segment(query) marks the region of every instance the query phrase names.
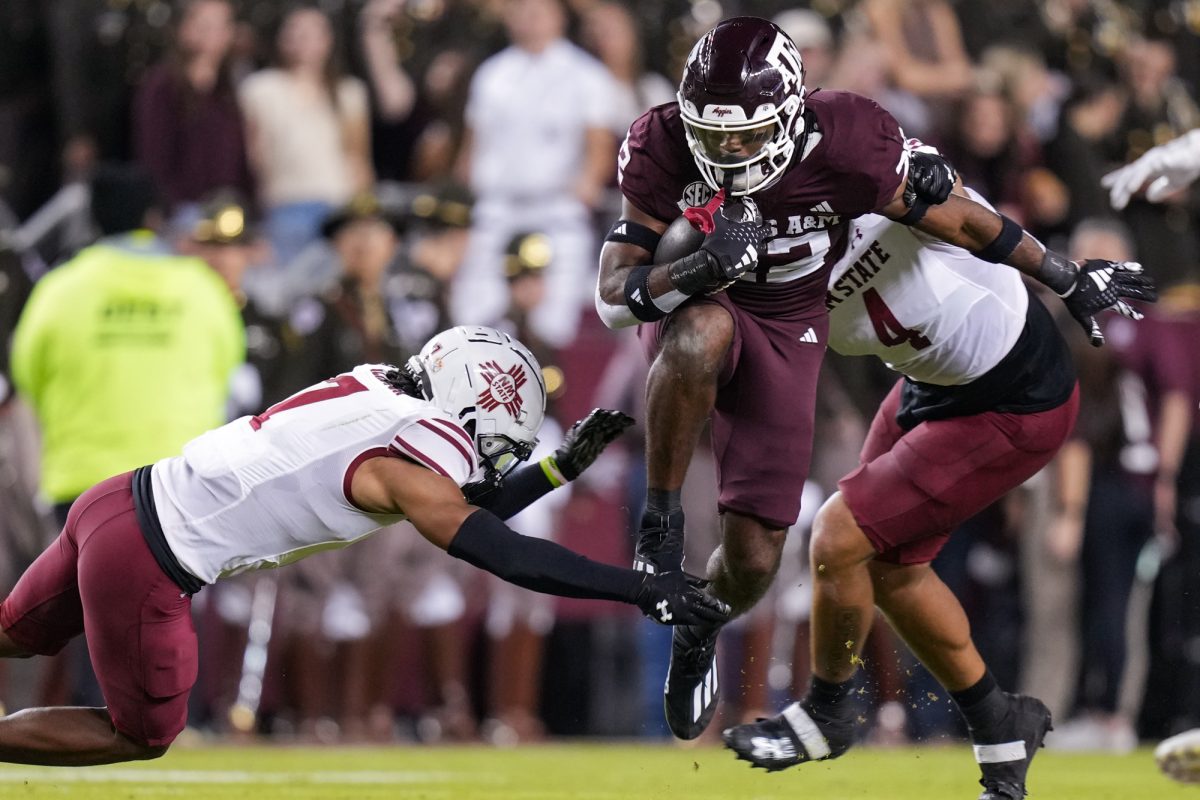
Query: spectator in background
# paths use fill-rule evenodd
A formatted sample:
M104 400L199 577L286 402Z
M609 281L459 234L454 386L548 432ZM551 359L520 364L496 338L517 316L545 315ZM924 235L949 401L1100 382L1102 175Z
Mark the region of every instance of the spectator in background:
M1065 185L1069 200L1068 225L1073 226L1085 219L1105 216L1109 213L1105 196L1096 190L1107 165L1106 149L1124 110L1124 97L1119 87L1112 83L1093 79L1078 82L1062 108L1055 135L1044 145L1045 163Z
M262 260L263 243L252 226L243 197L234 191L222 189L210 194L198 208L198 217L187 235L178 242L177 249L181 254L199 258L211 267L223 280L238 306L246 333L246 359L232 375L227 415L229 419L256 413L287 396L284 383L287 367L291 360L289 341L293 338L281 320L263 311L257 303L243 291L244 279L253 264Z
M398 210L384 205L375 194L361 193L328 216L321 226L321 233L332 243L336 276L333 285L320 296L297 304L291 315L291 327L301 339L288 385L296 390L338 374L360 363L403 364L414 350L401 341L397 322L406 299L388 279L389 269L397 260L402 222ZM441 320L435 315L425 323L430 331L437 332ZM418 347L425 339L415 339Z
M1036 143L1024 135L1016 108L1002 90L996 74L981 76L980 84L963 97L955 128L942 150L961 175L964 183L993 200L997 210L1019 220L1026 219L1022 201L1023 180L1026 172L1038 162Z
M164 60L144 74L134 101L134 149L137 161L148 171L158 187L169 213L178 219L179 230L189 231L200 214L199 203L219 187L234 187L247 197L254 196L246 156L245 132L229 61L235 33L234 9L230 0L190 0L184 7L176 31L175 43Z
M547 230L556 256L546 275L546 299L531 315L531 329L546 343L558 348L572 342L594 278L596 248L589 215L612 178L615 160L615 88L611 77L601 64L564 38L567 19L561 0L504 0L505 22L512 45L483 63L472 80L467 109L467 136L459 169L476 195L470 245L452 288L451 315L458 324L484 323L500 317L506 305L502 253L515 233L533 229Z
M867 0L862 7L876 39L880 42L886 55L892 84L897 88L921 99L927 108L928 123L908 133L919 137L928 136L935 130L944 129L952 111L950 103L970 90L973 81L972 66L964 48L958 21L950 4L944 0Z
M53 503L61 525L74 498L96 481L177 452L187 440L223 423L229 378L244 356L244 333L236 306L223 281L198 259L175 256L155 232L163 217L150 178L132 167L105 166L98 170L91 184L95 222L105 237L38 281L18 321L12 348L12 375L19 392L32 404L43 435L42 490Z
M266 215L266 232L272 245L276 264L286 268L308 243L318 236L322 221L333 207L346 201L357 191L368 189L373 181L369 139L370 121L366 88L360 80L343 75L335 60L333 32L329 18L316 7L300 7L285 15L277 40L279 66L254 73L240 85L239 96L247 127L249 160L257 182L259 202Z
M616 100L619 110L614 112L613 129L617 137L623 137L634 120L651 107L674 100L676 87L663 76L645 68L639 34L632 14L626 7L616 2L605 0L589 6L583 14L581 37L582 45L608 69L616 83Z
M12 345L12 376L19 393L32 407L41 431L41 491L53 505L57 524L64 525L73 500L95 482L177 452L188 440L223 422L230 377L244 355L244 333L235 303L222 281L200 260L175 255L155 232L163 217L149 176L135 167L101 165L91 183L92 214L104 238L43 277L34 288L17 324ZM78 644L54 666L44 692L61 697L72 657L83 666L87 656ZM91 689L83 688L81 701L95 704L100 698L93 681Z
M1048 747L1129 751L1137 742L1132 723L1118 708L1119 693L1126 662L1126 621L1139 553L1152 535L1175 538L1175 484L1187 440L1191 414L1188 357L1182 341L1163 333L1155 309L1148 309L1146 319L1126 325L1110 316L1105 322L1106 348L1074 347L1081 382L1081 409L1077 429L1059 462L1061 511L1053 527L1052 550L1063 560L1079 559L1081 576L1080 620L1081 646L1074 720L1062 725L1048 739ZM1135 255L1127 229L1115 222L1084 221L1071 238L1070 257L1078 260L1099 257L1130 261ZM1171 490L1160 489L1160 475L1170 482Z
M1161 295L1160 322L1173 338L1189 343L1191 431L1174 487L1178 496L1174 523L1179 534L1179 552L1164 565L1157 578L1151 609L1150 638L1150 662L1139 726L1144 735L1162 737L1200 722L1200 672L1196 668L1191 643L1200 639L1200 603L1195 596L1195 576L1200 574L1200 353L1193 344L1200 340L1200 279L1194 265ZM1102 182L1109 190L1112 207L1124 210L1134 195L1142 195L1152 204L1178 197L1200 176L1200 131L1194 130L1149 150L1133 162L1105 176ZM1169 489L1169 471L1161 469L1155 491L1160 494Z
M65 181L84 179L98 161L127 161L131 156L130 138L132 98L137 81L164 49L171 9L167 3L129 2L114 3L107 0L62 0L46 5L51 43L53 85L51 94L56 107Z
M1122 163L1141 156L1146 150L1200 125L1200 111L1175 73L1175 55L1167 41L1138 39L1128 47L1123 64L1122 81L1128 92L1129 102L1116 133L1117 149L1110 155ZM1154 205L1138 200L1127 207L1123 218L1132 230L1138 252L1145 263L1153 265L1159 284L1168 285L1176 281L1200 261L1200 249L1197 245L1197 228L1185 197L1176 202Z
M555 599L498 581L487 575L489 598L484 625L489 639L488 666L487 715L480 730L485 739L494 744L507 746L543 739L546 730L541 715L541 690L545 640L555 623ZM504 274L507 286L507 307L495 325L526 344L540 362L548 396L547 413L532 460L551 454L561 442L563 430L553 415L553 403L563 392L562 373L555 350L537 336L531 325L533 314L543 304L547 290L546 275L556 256L550 237L540 232L523 232L513 236L505 249ZM570 498L571 487L566 487L523 511L511 521L526 535L553 540L558 517Z
M834 68L836 57L836 47L832 32L824 16L810 9L790 9L777 14L772 21L785 31L801 53L805 70L805 81L807 86L834 88L828 83Z

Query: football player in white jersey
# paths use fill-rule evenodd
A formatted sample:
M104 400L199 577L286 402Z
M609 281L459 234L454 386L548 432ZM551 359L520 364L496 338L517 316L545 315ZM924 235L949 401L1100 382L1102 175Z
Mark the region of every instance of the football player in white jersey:
M107 704L105 708L38 708L0 718L0 761L73 766L158 757L185 726L188 694L197 676L197 644L190 613L191 595L213 581L244 570L284 565L319 550L345 546L405 517L426 538L455 556L521 586L555 595L627 601L664 625L726 620L730 609L681 572L652 575L593 562L550 542L521 536L500 521L577 475L632 421L618 412L597 410L571 428L556 454L514 471L531 451L544 415L545 389L539 365L525 346L491 327L458 327L435 336L402 370L388 365L364 365L294 395L256 416L245 416L188 442L182 454L104 481L77 499L60 536L30 567L0 606L0 658L56 653L70 639L86 631L90 656Z
M859 467L839 482L839 489L816 514L810 555L815 586L812 616L812 683L808 696L771 718L726 729L722 738L739 757L770 771L842 755L859 734L849 694L876 606L952 696L968 725L985 787L980 800L1022 800L1028 767L1051 722L1049 711L1038 699L1002 692L972 642L965 611L929 565L955 528L1045 467L1073 428L1078 406L1078 390L1067 346L1045 307L1028 292L1019 273L981 261L965 251L877 215L855 219L848 252L832 270L826 302L831 318L829 346L842 354L875 355L903 375L877 412L862 450ZM1121 299L1114 309L1136 319L1141 315ZM1153 300L1153 286L1149 284L1132 297ZM1078 321L1094 336L1098 330L1090 317Z

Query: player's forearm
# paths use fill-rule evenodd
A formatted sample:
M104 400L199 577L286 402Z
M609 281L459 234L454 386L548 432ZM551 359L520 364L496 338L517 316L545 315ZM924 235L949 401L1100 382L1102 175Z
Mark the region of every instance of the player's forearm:
M510 529L492 513L481 509L464 521L448 547L449 554L494 574L506 581L531 590L560 596L593 599L603 599L634 604L645 577L639 573L591 560L551 542L523 536Z
M923 219L914 226L924 232L967 250L983 260L1005 264L1043 283L1061 295L1070 290L1074 283L1076 271L1066 259L1049 251L1034 237L1011 220L969 198L954 194L942 205L932 207Z
M677 307L689 296L676 289L671 278L672 264L650 265L648 252L640 262L624 257L631 263L619 264L611 253L602 252L600 278L598 282L595 301L598 314L608 327L614 329L645 323L655 310L664 314ZM605 245L605 252L610 248L625 247L609 243ZM635 310L634 302L646 308ZM644 292L646 296L639 296L638 292Z
M548 457L535 463L523 466L504 479L503 485L476 497L468 496L468 502L478 507L489 511L504 521L516 515L551 491L566 484L567 480L558 473L552 458Z

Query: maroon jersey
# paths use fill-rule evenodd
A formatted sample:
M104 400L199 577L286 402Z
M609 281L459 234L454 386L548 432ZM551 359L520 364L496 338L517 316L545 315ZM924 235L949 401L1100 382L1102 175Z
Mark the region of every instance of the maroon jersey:
M850 219L879 209L891 201L905 175L907 160L904 137L895 119L871 99L845 92L820 90L808 96L805 115L808 133L787 171L772 185L751 195L771 233L756 270L746 275L728 291L734 299L763 314L783 303L794 310L796 303L822 305L830 267L845 253ZM714 193L703 180L688 148L677 104L671 103L652 108L633 123L618 155L618 174L623 195L640 210L668 224L686 208L703 204Z

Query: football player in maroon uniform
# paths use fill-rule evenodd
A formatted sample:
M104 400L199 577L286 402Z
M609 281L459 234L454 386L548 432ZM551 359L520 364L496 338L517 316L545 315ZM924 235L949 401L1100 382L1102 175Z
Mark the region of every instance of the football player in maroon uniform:
M651 109L633 124L617 159L624 204L602 251L595 306L610 328L635 324L652 360L647 389L648 499L635 550L635 566L652 572L680 568L684 521L678 497L695 441L709 417L718 470L722 542L706 565L714 593L743 613L766 591L777 569L786 529L795 521L809 464L817 373L827 340L828 320L824 300L830 268L846 251L850 219L873 211L970 251L981 260L1011 265L1054 289L1097 345L1103 341L1092 315L1129 297L1147 296L1148 284L1137 265L1099 261L1076 264L1047 249L1013 221L968 198L950 195L956 175L945 161L904 136L893 117L868 98L842 92L805 90L802 57L787 36L769 21L743 16L724 21L700 39L688 57L676 102ZM857 539L816 541L824 560L813 598L814 697L839 699L848 691L854 666L844 642L861 638L869 625L858 601L872 592L869 573L860 567ZM719 626L677 627L663 703L669 726L681 738L696 738L712 719L718 695L714 650ZM685 211L706 234L699 250L673 260L654 257L664 231ZM990 715L995 684L986 673L955 689L981 694ZM935 609L916 603L907 612L934 632L940 623ZM1011 763L1024 774L1025 760ZM1026 727L1044 724L1031 716Z

